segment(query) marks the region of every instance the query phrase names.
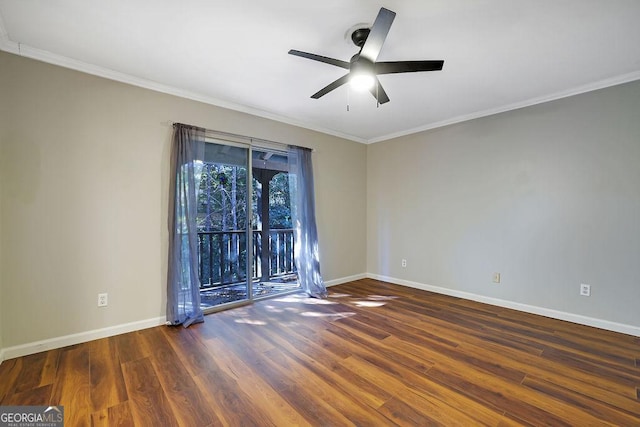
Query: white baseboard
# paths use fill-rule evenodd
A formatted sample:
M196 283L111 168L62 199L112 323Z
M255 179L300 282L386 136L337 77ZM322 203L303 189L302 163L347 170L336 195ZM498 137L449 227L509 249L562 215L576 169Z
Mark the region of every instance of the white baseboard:
M365 278L370 278L400 285L465 299L548 317L640 337L640 327L618 323L560 311L489 297L461 291L369 273L354 275L325 282L325 286L329 287ZM113 326L44 340L0 349L0 364L5 360L85 342L166 324L166 317L158 317L150 319Z
M49 350L77 344L93 340L112 336L166 324L166 317L158 317L150 319L118 325L110 327L83 332L34 342L6 348L0 350L0 363L4 360L23 356Z
M446 288L379 275L375 274L367 273L366 277L391 283L414 288L433 292L497 306L571 322L630 335L640 337L640 327L636 326L618 323L571 313L509 301Z
M363 279L369 277L365 273L361 274L345 277L324 282L326 287L336 286L337 285L350 282L353 281Z
M160 317L149 319L85 332L59 337L44 340L5 348L0 348L0 363L5 360L49 350L77 344L93 340L157 326L162 325L166 323L166 317ZM325 286L329 287L365 278L368 276L365 273L341 278L325 282Z

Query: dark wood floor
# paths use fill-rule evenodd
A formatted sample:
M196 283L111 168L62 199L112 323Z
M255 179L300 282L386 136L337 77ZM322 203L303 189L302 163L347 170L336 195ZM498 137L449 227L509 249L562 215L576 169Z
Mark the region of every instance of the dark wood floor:
M307 299L297 296L261 301L253 305L207 316L205 323L186 328L158 327L6 361L0 367L0 403L4 405L61 405L65 406L66 426L86 425L195 426L277 426L490 425L497 426L520 425L580 426L597 425L640 426L640 339L633 337L371 280L361 280L330 288L328 300Z

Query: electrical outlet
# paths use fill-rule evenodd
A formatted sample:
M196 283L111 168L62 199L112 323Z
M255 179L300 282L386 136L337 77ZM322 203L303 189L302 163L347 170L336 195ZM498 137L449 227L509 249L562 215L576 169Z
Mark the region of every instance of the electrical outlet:
M406 259L402 259L401 262L401 266L404 268L408 267L407 266L407 261Z
M496 283L500 283L501 279L501 276L499 272L495 272L494 274L493 272L493 282Z
M583 296L587 296L587 297L591 295L591 286L587 284L581 284L580 287L580 295Z
M108 294L106 293L101 293L99 294L98 295L98 307L106 307L108 304Z

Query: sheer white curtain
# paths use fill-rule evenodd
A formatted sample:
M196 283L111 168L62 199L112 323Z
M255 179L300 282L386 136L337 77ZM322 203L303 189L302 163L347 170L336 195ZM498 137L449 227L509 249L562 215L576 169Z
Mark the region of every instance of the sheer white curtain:
M205 129L175 123L171 153L171 173L169 207L169 252L167 286L167 320L173 325L181 324L186 327L193 323L204 321L200 303L198 268L198 247L196 219L197 215L197 196L199 177L202 170L202 160L204 159Z
M315 209L314 185L311 154L311 150L306 148L290 146L288 152L291 202L292 208L292 216L295 239L295 249L294 258L301 287L308 295L318 298L323 298L327 296L327 291L321 275Z

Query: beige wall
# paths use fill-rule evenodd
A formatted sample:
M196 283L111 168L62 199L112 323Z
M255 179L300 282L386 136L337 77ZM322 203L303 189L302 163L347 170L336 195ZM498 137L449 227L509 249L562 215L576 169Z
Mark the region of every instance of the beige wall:
M640 328L640 81L367 146L368 272L418 285L425 285L628 325ZM592 285L592 297L579 297L580 283ZM501 284L491 283L494 271L502 274ZM407 259L407 268L401 268L401 258Z
M167 239L166 219L169 163L170 121L188 123L212 129L315 148L314 160L318 223L323 273L326 281L338 280L365 272L366 146L361 144L241 113L142 89L0 52L0 105L4 122L0 135L0 308L0 337L5 348L52 338L164 316ZM109 307L97 309L98 292L109 292Z
M2 164L2 149L4 137L4 132L7 127L5 120L7 113L4 103L0 102L0 364L4 358L3 351L3 295L4 283L3 285L4 276L2 272L3 262L2 251L3 221L2 219L3 215L3 202L2 198L3 190L3 181L1 172ZM3 92L0 92L1 97Z

